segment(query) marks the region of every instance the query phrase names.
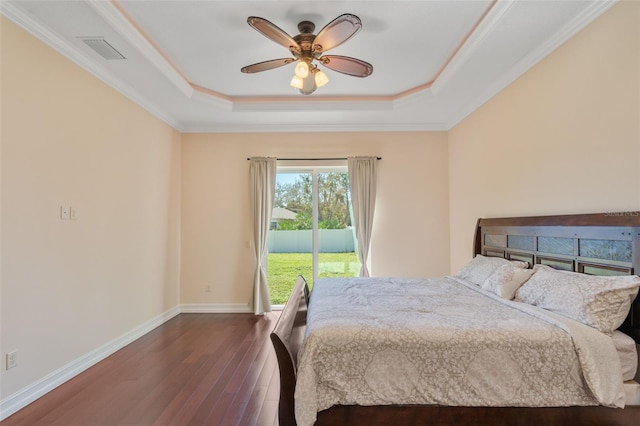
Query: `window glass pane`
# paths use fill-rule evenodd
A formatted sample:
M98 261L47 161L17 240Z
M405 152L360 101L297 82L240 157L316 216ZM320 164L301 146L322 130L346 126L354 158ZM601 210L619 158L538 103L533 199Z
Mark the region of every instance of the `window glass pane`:
M311 187L312 173L294 173L278 172L276 178L276 189L270 230L267 242L268 251L267 270L271 301L272 305L284 305L287 300L298 275L303 275L311 287L313 278L312 233L312 194Z
M318 185L318 278L329 277L340 277L357 276L360 266L356 253L355 235L352 224L351 201L348 177L348 172L322 172L317 175Z

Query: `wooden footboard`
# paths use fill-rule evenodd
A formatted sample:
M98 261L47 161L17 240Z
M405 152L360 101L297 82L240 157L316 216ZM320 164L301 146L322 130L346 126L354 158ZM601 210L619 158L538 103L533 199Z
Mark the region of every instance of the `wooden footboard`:
M309 288L304 278L300 275L273 331L270 336L276 353L280 374L279 425L284 426L295 425L294 397L296 381L297 365L297 355L303 341L306 324L307 306L309 298Z

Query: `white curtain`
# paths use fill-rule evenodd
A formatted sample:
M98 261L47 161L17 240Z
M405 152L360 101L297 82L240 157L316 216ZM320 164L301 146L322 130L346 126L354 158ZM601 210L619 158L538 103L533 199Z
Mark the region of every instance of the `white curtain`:
M253 245L257 262L254 278L254 314L261 315L267 312L272 312L267 279L267 241L274 201L276 172L276 158L250 158L250 192L253 223Z
M360 277L366 277L371 276L367 267L374 213L376 193L376 181L377 161L377 157L350 157L348 160L348 171L352 202L354 217L354 223L357 241L359 262L361 262Z

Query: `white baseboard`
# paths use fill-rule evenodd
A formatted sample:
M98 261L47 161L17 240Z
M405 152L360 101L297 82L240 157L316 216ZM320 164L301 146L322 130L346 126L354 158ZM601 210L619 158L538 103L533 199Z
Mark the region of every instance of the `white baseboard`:
M6 398L0 402L0 421L8 417L45 394L89 368L117 351L180 313L180 307L176 306L113 340L62 367Z
M252 307L248 304L182 304L180 307L181 313L253 313Z

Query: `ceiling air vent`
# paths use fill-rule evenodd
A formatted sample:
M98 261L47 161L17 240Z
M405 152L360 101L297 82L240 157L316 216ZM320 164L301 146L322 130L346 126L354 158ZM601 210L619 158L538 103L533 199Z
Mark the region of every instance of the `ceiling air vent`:
M102 37L80 37L81 40L95 51L105 59L110 60L116 60L127 59Z

